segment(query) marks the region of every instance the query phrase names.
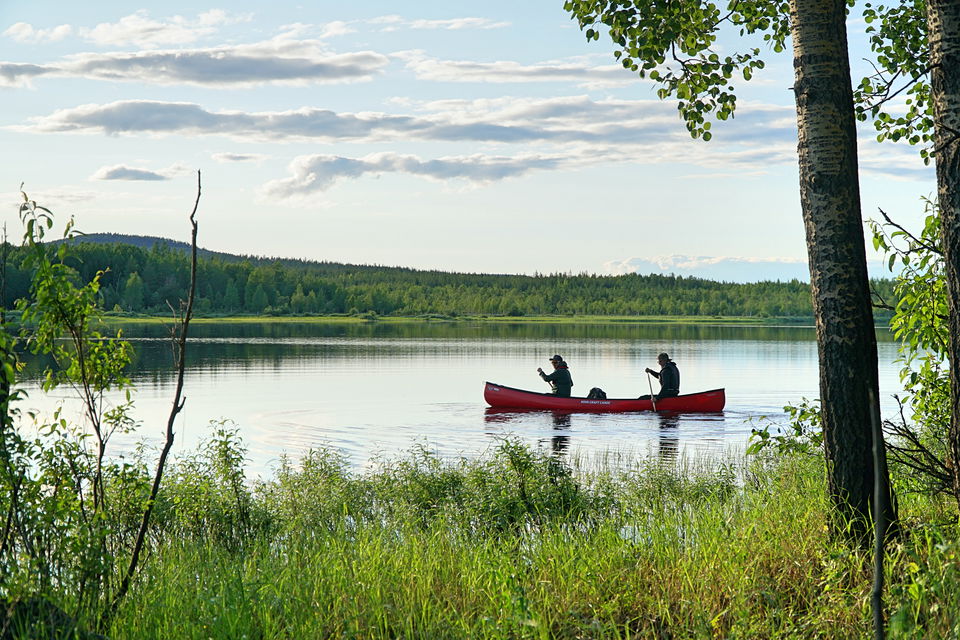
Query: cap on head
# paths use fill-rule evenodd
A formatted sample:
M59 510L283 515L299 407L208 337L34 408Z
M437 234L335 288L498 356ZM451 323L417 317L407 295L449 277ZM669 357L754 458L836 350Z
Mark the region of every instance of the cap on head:
M668 354L664 352L662 352L657 356L658 361L662 361L666 362L670 361L670 358Z
M559 355L555 355L548 359L552 362L562 362L563 358Z

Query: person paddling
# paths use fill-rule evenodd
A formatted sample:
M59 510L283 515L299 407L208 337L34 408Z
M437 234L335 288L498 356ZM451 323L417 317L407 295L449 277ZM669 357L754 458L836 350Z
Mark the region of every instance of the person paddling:
M537 371L541 378L550 384L552 389L552 393L560 397L570 397L573 384L573 380L568 367L560 355L554 355L549 359L555 371L549 374L545 374L542 368L538 368Z
M660 381L661 387L660 393L656 394L655 400L672 397L679 395L680 383L680 374L677 366L670 358L667 353L660 353L658 356L658 362L661 368L659 372L646 367L645 372L655 377ZM641 398L647 399L650 396L641 396Z

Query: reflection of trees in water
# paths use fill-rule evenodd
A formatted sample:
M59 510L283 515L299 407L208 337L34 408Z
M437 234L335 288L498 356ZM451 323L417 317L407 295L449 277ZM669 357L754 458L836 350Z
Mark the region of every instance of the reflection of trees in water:
M331 353L332 349L326 345L251 343L195 343L188 344L187 357L187 370L201 369L211 371L227 367L233 370L244 369L282 368L291 362L308 358L345 357L344 348ZM160 341L152 342L134 341L131 362L128 371L136 380L159 381L172 375L174 356L169 344ZM22 356L24 361L24 379L35 380L40 378L45 368L54 364L52 358L27 354ZM353 349L357 354L369 359L368 349Z
M558 412L553 412L552 418L555 434L551 438L551 452L555 455L562 455L568 450L570 441L569 430L571 426L571 414Z
M484 415L484 422L488 424L505 424L510 422L517 418L525 412L513 410L498 409L491 407L486 407Z
M677 459L679 448L679 439L678 434L679 418L679 414L661 413L657 414L659 425L658 450L658 456L660 460L673 462Z
M593 339L658 340L739 340L794 341L815 338L813 327L791 327L646 323L642 324L615 322L593 324L567 323L530 323L451 321L424 321L405 322L250 322L194 323L189 330L192 338L329 338L333 337L366 338L504 339L519 338L585 340ZM159 323L118 325L128 337L164 338L170 335L168 329ZM877 333L889 335L888 330Z
M653 428L656 428L656 455L661 461L673 464L678 460L680 436L679 426L684 419L689 427L693 426L693 432L709 424L714 437L724 431L725 417L724 413L698 414L690 414L659 412L643 412L639 413L618 414L630 425L624 429L635 429L635 433L652 447ZM552 424L552 433L549 438L550 450L555 455L566 455L571 445L571 429L574 424L583 427L586 414L536 410L498 409L487 406L483 420L488 424L506 425L512 422L542 427L548 416ZM688 430L685 437L689 440L694 433ZM547 440L541 436L538 443L545 445ZM498 433L490 430L489 435Z
M793 341L814 340L814 329L806 327L721 326L657 324L493 323L463 321L455 322L428 321L395 323L385 322L224 322L191 324L187 367L214 370L226 365L232 368L280 367L292 360L308 358L340 358L361 357L374 360L424 350L424 344L389 344L351 343L349 339L400 340L482 340L491 342L532 339L573 341L586 345L604 340L704 341L708 340ZM174 360L168 342L169 328L163 324L153 323L125 323L108 327L107 334L121 327L125 337L133 340L134 350L131 370L136 377L148 380L156 376L164 377L170 370ZM26 379L38 379L50 361L24 354ZM890 340L889 331L878 331L878 339ZM341 342L320 342L338 338L348 339ZM503 347L499 345L490 347L493 352Z
M521 421L532 414L550 414L554 433L550 438L550 445L551 453L555 455L562 455L568 450L570 442L571 414L563 412L509 410L486 407L484 417L485 424L505 424L515 421Z

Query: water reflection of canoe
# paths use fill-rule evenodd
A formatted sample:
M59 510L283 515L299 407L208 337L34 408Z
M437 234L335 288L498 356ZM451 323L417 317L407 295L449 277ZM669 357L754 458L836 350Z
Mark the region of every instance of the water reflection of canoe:
M534 392L513 388L486 381L484 391L484 399L491 407L502 408L555 410L577 412L615 412L648 411L653 410L653 403L648 399L591 399L580 397L558 397L551 394ZM686 394L660 400L656 404L656 411L702 413L721 412L725 404L725 389L715 389L691 394Z

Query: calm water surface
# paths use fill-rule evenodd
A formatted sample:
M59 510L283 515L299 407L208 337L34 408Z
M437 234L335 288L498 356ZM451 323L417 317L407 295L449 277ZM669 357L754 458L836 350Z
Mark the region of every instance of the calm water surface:
M509 434L533 445L588 459L594 456L692 456L743 451L753 427L766 418L783 423L783 405L818 396L816 343L813 328L641 325L502 325L427 322L415 324L334 324L282 323L207 324L192 327L185 392L187 402L178 422L176 452L191 451L210 431L210 420L235 421L248 447L252 472L268 474L283 452L295 457L311 447L325 446L340 449L357 468L376 463L377 458L397 456L420 444L443 455L478 455ZM574 395L585 395L592 386L602 387L610 397L634 397L649 391L644 367L655 368L658 352L667 351L680 366L683 393L726 387L727 405L723 414L662 416L651 413L555 415L549 412L490 412L481 398L484 380L540 391L548 389L535 373L538 366L549 370L548 356L558 352L568 360L575 382ZM161 326L124 326L137 351L132 375L137 388L136 416L143 423L136 435L115 436L114 451L128 450L142 440L160 443L174 388L171 350ZM892 394L898 391L895 343L884 332L879 343L881 393L885 414L893 412ZM47 397L32 384L25 405L49 413L59 402L74 410L66 390Z

